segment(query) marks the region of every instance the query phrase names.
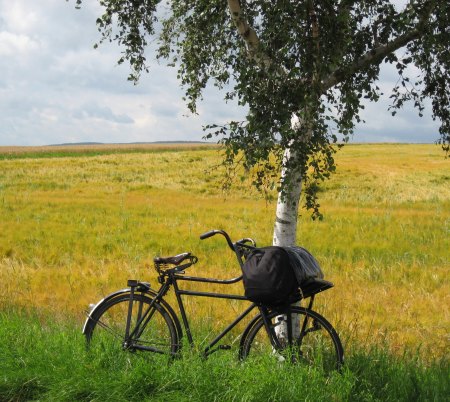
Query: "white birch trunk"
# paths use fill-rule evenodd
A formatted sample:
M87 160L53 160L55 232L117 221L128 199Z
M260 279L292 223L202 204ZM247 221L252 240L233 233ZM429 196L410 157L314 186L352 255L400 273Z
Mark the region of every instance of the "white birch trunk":
M281 192L278 197L276 212L276 218L273 236L273 245L278 246L295 246L297 243L297 229L298 211L302 186L303 171L299 170L290 170L283 168L281 175L282 183L287 177L290 184L289 189L282 198ZM288 336L287 317L282 315L275 318L281 323L275 329L277 336L282 343ZM300 332L300 317L295 316L292 319L293 338L299 337ZM295 114L291 120L291 125L294 130L299 130L302 123ZM292 150L287 148L284 153L284 162L296 157ZM299 140L307 141L310 137L312 133L308 129L304 138ZM279 360L285 360L280 355ZM300 305L298 303L293 305Z
M292 246L296 245L297 224L299 203L300 199L302 184L303 172L298 169L289 169L283 168L281 174L281 183L287 179L290 184L284 198L279 193L277 202L276 217L273 236L273 245L280 246ZM294 114L291 119L291 126L293 130L300 131L303 122ZM284 166L288 160L295 159L295 155L291 149L287 148L284 152L283 162ZM307 142L310 138L312 134L311 130L307 130L303 138L298 138L297 141Z
M283 198L280 193L278 197L276 212L276 217L273 236L273 245L278 246L294 246L296 243L297 225L298 209L301 191L302 177L302 173L299 171L295 171L294 174L286 169L284 167L281 174L281 180L284 181L288 176L291 184L288 191ZM288 160L293 156L289 148L284 151L284 161Z

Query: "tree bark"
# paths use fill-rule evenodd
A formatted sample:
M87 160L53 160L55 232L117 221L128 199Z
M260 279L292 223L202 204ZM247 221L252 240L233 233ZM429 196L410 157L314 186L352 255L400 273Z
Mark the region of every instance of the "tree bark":
M289 180L290 184L288 189L285 194L279 193L278 197L273 237L273 245L280 246L294 246L296 243L298 210L302 184L302 172L297 170L293 172L285 168L283 168L281 175L281 181L283 182ZM289 147L284 152L284 160L285 162L294 157L293 153Z
M302 186L303 172L299 169L291 169L284 167L281 173L281 182L288 180L289 184L288 189L284 195L278 193L278 198L276 212L276 218L273 236L273 245L286 247L287 246L293 246L297 244L297 233L298 211ZM277 317L279 324L274 330L278 338L282 341L287 339L288 333L287 317L284 314ZM305 122L301 121L296 115L293 115L291 121L291 128L299 132ZM293 338L299 337L300 326L299 317L292 317ZM295 151L288 147L284 152L283 162L284 166L288 160L295 160ZM305 134L296 140L304 142L309 140L312 134L311 130L307 129ZM280 360L284 360L283 356L276 354ZM298 302L293 305L299 305Z
M294 246L297 242L297 226L298 212L302 187L303 172L300 169L292 168L292 162L288 164L288 169L286 166L288 161L296 161L295 151L289 147L284 150L283 164L284 166L281 173L281 183L289 183L283 194L279 192L278 197L275 222L273 236L273 245L280 246ZM298 116L294 114L291 119L291 126L293 130L300 133L304 125L307 126L303 136L298 135L295 141L306 142L312 137L312 131L308 127L306 123L298 118Z

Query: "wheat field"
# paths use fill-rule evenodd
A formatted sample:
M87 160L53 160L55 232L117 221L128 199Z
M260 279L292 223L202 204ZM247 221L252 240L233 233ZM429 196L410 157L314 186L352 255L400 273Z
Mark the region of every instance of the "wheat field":
M193 275L227 278L239 275L239 267L221 237L199 241L199 234L211 229L225 229L234 239L253 236L259 245L271 244L275 203L264 200L251 186L251 178L238 181L229 194L222 191L223 172L220 168L221 152L217 147L195 145L171 146L143 146L119 147L85 146L80 149L0 148L0 310L22 307L64 319L68 318L83 321L85 307L115 290L125 287L128 278L145 280L157 287L151 259L156 255L167 255L190 251L199 257L199 263L188 272ZM320 200L324 221L310 221L308 212L302 210L298 230L298 243L311 251L320 262L326 278L334 282L334 288L318 296L315 309L327 317L341 334L348 351L354 343L366 345L384 345L395 353L418 353L428 359L446 355L450 340L449 289L450 172L448 159L437 145L369 144L345 146L336 156L338 171L320 190ZM199 298L187 300L187 307L198 326L220 327L225 320L230 319L243 307L239 302L211 301ZM208 290L242 292L242 284L230 287L210 286ZM200 285L195 285L196 289L207 290Z

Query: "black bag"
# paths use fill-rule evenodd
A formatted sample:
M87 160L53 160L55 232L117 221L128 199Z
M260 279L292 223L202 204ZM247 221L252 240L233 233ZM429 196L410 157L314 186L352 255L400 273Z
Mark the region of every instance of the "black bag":
M294 301L295 296L298 292L298 282L292 267L288 253L284 248L275 246L253 249L248 255L242 269L243 271L243 279L246 297L253 302L268 305L277 305Z
M312 279L323 279L324 276L319 264L313 255L309 251L302 247L295 246L291 247L284 247L288 253L290 260L291 265L298 282L301 285L304 281Z

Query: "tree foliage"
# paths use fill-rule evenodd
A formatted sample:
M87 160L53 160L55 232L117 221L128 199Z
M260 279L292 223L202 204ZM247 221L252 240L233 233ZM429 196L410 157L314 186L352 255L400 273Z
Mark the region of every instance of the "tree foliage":
M240 160L246 168L257 167L256 185L263 189L268 180L279 185L282 191L291 184L288 177L280 183L279 168L275 168L268 157L273 154L277 162L289 171L300 171L306 184L306 206L313 209L313 216L319 216L316 194L317 182L328 177L335 167L333 155L338 144L352 134L356 122L361 121L360 113L365 99L376 102L381 94L377 83L382 62L394 64L400 77L391 95L393 115L407 101L412 101L421 115L425 98L431 98L433 118L441 121L439 142L448 152L450 140L450 104L449 100L450 52L450 2L446 0L410 0L401 8L386 0L279 0L275 2L264 0L173 0L167 1L145 0L99 0L105 12L96 20L102 40L116 41L121 47L122 54L119 63L126 61L131 65L130 80L137 81L141 72L148 71L147 54L150 41L156 41L156 57L177 68L179 78L184 88L187 105L194 112L208 82L225 89L225 100L235 99L249 111L245 122L231 122L223 126L209 126L206 137L219 136L219 140L226 145L225 164L231 167ZM283 159L284 149L290 149L293 157ZM291 124L292 116L297 116L301 124ZM77 7L83 0L76 0Z

